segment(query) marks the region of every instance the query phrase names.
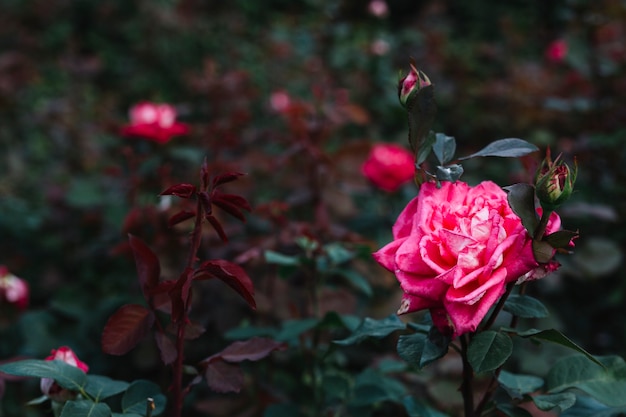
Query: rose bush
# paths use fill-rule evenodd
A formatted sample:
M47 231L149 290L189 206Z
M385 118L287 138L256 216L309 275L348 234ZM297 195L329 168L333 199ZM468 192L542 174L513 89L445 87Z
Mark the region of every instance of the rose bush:
M362 173L367 178L376 186L384 191L391 192L395 191L401 186L409 181L413 178L415 169L414 162L414 158L411 152L400 146L393 144L376 144L372 148L367 159L362 166Z
M63 402L74 398L76 395L75 393L63 388L52 379L48 378L42 378L40 382L40 387L43 394L49 398L55 401ZM87 373L89 369L88 365L81 361L73 351L72 349L66 346L62 346L57 349L53 349L50 354L45 360L50 361L55 360L59 360L78 368Z
M440 189L435 183L424 183L417 197L410 202L399 216L393 228L394 240L374 254L375 259L385 268L394 272L401 285L404 295L398 314L430 309L434 324L444 333L455 336L475 331L490 308L506 290L506 285L521 278L526 279L540 278L534 272L543 270L533 256L531 237L522 224L520 219L510 208L505 191L493 182L485 181L474 187L458 181L454 183L442 181ZM560 218L553 212L545 232L550 233L560 228ZM551 263L551 269L556 268L557 263Z
M132 137L139 137L149 139L161 144L168 142L172 137L186 134L190 131L188 125L176 121L177 114L175 108L168 104L159 104L148 102L140 102L132 107L129 112L130 120L130 124L123 127L121 131L123 136Z

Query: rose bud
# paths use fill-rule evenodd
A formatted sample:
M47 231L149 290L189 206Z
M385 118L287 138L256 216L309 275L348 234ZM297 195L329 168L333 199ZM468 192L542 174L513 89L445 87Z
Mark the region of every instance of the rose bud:
M430 79L421 71L416 69L414 63L410 63L411 70L407 76L406 76L399 82L398 89L399 98L401 103L405 108L408 107L409 100L413 98L417 92L426 87L432 85Z
M26 281L11 274L6 267L0 265L0 305L5 302L19 310L23 310L28 306L29 300L29 287Z
M42 378L40 384L42 393L53 401L64 402L72 399L76 397L76 393L61 387L53 379L47 378ZM81 361L72 350L72 349L66 346L63 346L51 351L51 355L45 358L46 361L58 360L62 361L72 366L77 367L87 374L89 368L88 365Z
M541 205L544 209L552 211L557 208L571 196L577 176L578 168L576 162L573 172L567 164L560 160L561 154L552 162L550 151L548 150L545 157L535 176L535 181L536 193Z

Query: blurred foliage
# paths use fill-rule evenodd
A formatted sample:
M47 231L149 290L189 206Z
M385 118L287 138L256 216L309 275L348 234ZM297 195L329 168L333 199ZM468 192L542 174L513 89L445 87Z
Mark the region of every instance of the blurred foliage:
M439 110L434 130L456 137L459 155L469 155L495 139L519 136L570 161L576 156L580 169L575 194L561 212L566 228L581 230L574 257L562 258L564 268L532 289L544 298L561 329L593 353L626 355L626 282L621 275L626 238L626 146L626 40L626 6L618 0L530 2L526 1L388 0L386 14L372 15L365 0L263 1L123 0L3 0L0 16L0 263L32 284L32 308L17 321L0 329L0 359L21 355L42 358L61 344L71 345L95 372L126 380L141 377L163 384L166 380L154 344L148 341L127 357L105 357L100 350L100 333L107 317L121 304L141 298L126 241L127 232L141 236L161 255L165 277L182 266L188 229L166 227L173 202L156 194L175 182L195 182L198 165L206 155L215 172L238 171L248 174L236 187L256 207L245 226L227 222L231 243L225 247L211 234L202 249L208 255L234 258L248 270L256 283L259 312L252 314L231 294L208 282L196 298L195 316L209 330L187 357L196 361L227 344L224 334L244 322L275 327L289 319L322 318L324 312L385 317L398 307L397 282L369 260L369 253L390 239L390 227L399 211L416 192L410 185L393 196L371 189L360 174L360 166L373 142L384 141L408 145L405 114L397 102L396 85L411 56L434 83ZM130 106L143 99L175 104L181 120L192 125L192 133L162 146L118 135ZM349 380L391 350L383 342L356 347L350 352L327 352L329 379L357 390L372 374ZM514 164L485 157L466 162L464 179L470 183L489 178L503 185L530 180L540 156ZM257 379L243 395L258 414L267 403L270 416L295 415L285 399L306 399L307 392L277 392ZM198 415L258 415L227 398L199 390L190 399ZM16 412L36 391L36 385L7 383L0 415L40 415L34 407ZM294 391L300 382L284 370L308 358L312 348L301 338L301 356L279 357L275 379ZM563 61L549 59L545 52L552 40L564 39L569 47ZM310 298L310 273L322 266L325 270L317 305ZM443 377L424 394L445 404L451 391ZM317 346L344 326L334 322L312 333ZM267 250L298 260L300 267L266 263ZM288 95L289 109L272 108L271 98L277 91ZM387 415L398 407L385 402L370 415ZM307 387L319 377L311 367L302 377ZM356 275L328 269L349 262ZM444 361L437 372L444 376L457 372ZM255 364L250 374L264 375L263 364ZM351 256L333 264L343 247Z

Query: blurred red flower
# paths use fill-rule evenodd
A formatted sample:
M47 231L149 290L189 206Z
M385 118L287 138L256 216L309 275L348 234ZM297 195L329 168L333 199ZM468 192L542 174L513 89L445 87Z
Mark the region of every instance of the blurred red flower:
M121 134L127 137L139 137L151 140L161 144L167 143L172 137L187 134L189 131L189 125L176 121L177 114L175 108L168 104L159 104L145 101L137 104L132 107L129 112L130 120L130 124L122 127Z
M413 178L415 169L414 162L414 157L412 153L406 149L398 145L381 143L373 146L368 157L362 166L362 173L367 178L376 186L381 189L388 192L394 192L404 184L408 182Z

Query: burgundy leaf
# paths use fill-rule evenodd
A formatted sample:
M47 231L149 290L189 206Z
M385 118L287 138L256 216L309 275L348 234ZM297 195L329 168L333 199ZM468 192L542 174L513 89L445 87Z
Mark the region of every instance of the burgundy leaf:
M228 242L228 239L220 222L214 216L210 215L206 215L206 219L212 226L216 231L223 242Z
M190 218L194 217L196 213L192 211L183 210L179 212L170 217L169 221L168 222L169 227L172 227Z
M230 364L219 359L207 362L206 366L205 375L209 387L216 392L223 393L233 392L238 393L244 385L244 375L242 370L236 365Z
M155 318L153 313L148 309L140 305L132 304L122 306L110 317L105 326L102 335L102 348L105 353L113 355L123 355L128 352L136 346L140 340L144 338L153 325Z
M129 234L129 241L134 257L139 281L145 298L150 304L150 296L151 290L155 288L159 283L160 271L160 266L158 258L154 253L141 239Z
M226 183L234 181L245 174L236 172L231 172L233 173L227 173L218 175L213 178L212 185L213 188Z
M176 286L176 281L174 280L164 280L166 281L159 282L159 284L155 287L150 290L149 294L152 295L156 295L169 292L170 291Z
M173 342L168 335L158 330L155 334L155 340L159 349L161 358L164 364L168 365L172 363L176 360L177 356L177 351L175 346Z
M241 295L251 308L256 309L256 303L254 297L254 287L252 281L243 268L236 264L225 260L211 260L203 263L196 272L198 279L204 279L204 272L223 281Z
M206 332L206 330L201 324L189 321L185 328L186 330L184 340L192 340L196 339ZM171 323L167 325L166 331L171 334L175 335L177 331L177 326Z
M184 320L188 307L192 278L193 270L187 267L176 282L175 286L169 291L172 305L172 322L178 323Z
M222 359L228 362L241 362L245 360L257 361L267 356L273 351L285 349L287 344L267 338L259 337L255 337L248 340L234 342L223 350L218 354Z
M218 192L214 192L213 197L216 198L227 201L236 206L242 209L247 211L251 211L252 209L248 201L244 197L237 195Z
M183 198L190 198L194 195L196 191L196 187L191 184L184 183L180 184L174 185L159 194L160 195L174 195Z
M229 214L243 222L246 222L246 219L241 210L235 205L227 201L217 197L212 200L214 205L218 206Z

